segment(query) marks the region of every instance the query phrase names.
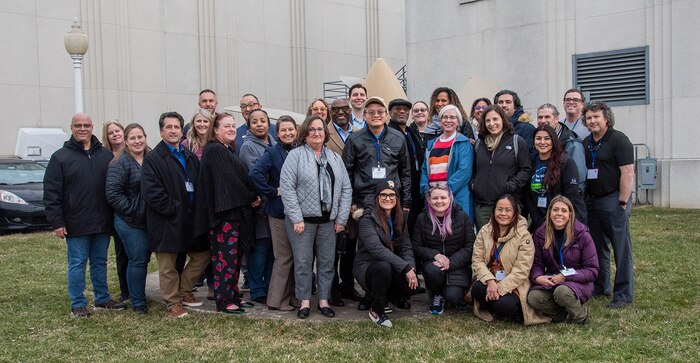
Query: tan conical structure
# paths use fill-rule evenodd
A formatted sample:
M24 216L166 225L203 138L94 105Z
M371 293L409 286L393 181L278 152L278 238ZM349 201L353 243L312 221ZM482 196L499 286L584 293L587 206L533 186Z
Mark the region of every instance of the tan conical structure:
M394 72L382 58L377 58L365 78L364 85L367 89L367 96L372 97L377 96L383 98L387 104L392 100L398 98L408 99L400 83L396 77Z
M462 87L460 90L456 90L462 104L468 112L474 100L478 98L484 97L492 100L496 93L501 90L496 83L490 80L477 78L470 78Z

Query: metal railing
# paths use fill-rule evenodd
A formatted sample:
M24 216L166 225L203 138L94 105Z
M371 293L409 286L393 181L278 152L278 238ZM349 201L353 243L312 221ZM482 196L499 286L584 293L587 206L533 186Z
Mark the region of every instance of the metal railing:
M334 81L323 82L323 91L324 99L329 100L344 98L347 98L348 96L349 87L339 80ZM407 91L407 77L406 64L399 69L395 74L405 93Z
M323 83L324 92L323 92L325 100L334 99L338 99L347 98L349 87L342 82L343 81L337 80L339 81L332 81Z
M395 74L401 85L405 93L407 93L407 84L406 69L406 65L405 65L399 69Z

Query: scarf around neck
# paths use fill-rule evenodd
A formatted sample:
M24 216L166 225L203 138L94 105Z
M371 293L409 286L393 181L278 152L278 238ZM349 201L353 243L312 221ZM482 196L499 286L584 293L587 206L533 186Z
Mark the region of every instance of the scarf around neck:
M332 191L331 178L329 173L327 169L328 160L327 159L326 148L327 147L323 146L319 158L315 158L315 154L309 145L305 145L312 153L319 167L319 188L321 203L321 208L323 212L330 212L332 205Z

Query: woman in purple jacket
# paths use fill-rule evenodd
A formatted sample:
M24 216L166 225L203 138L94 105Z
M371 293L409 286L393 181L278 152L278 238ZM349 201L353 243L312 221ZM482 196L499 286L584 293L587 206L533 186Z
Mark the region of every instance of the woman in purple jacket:
M596 250L587 226L575 219L573 204L568 198L560 195L553 198L548 208L546 222L534 233L535 252L534 261L530 273L530 278L533 286L528 295L527 302L531 307L550 317L556 322L564 321L581 324L588 322L588 308L586 302L591 298L593 291L593 283L597 277L599 268Z

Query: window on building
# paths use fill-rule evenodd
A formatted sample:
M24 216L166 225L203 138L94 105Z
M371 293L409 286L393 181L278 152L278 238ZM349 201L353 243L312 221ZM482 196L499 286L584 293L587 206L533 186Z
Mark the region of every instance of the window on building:
M576 54L572 56L573 70L573 86L580 89L589 96L588 99L603 101L611 105L636 105L649 104L648 46L612 51L583 54Z

